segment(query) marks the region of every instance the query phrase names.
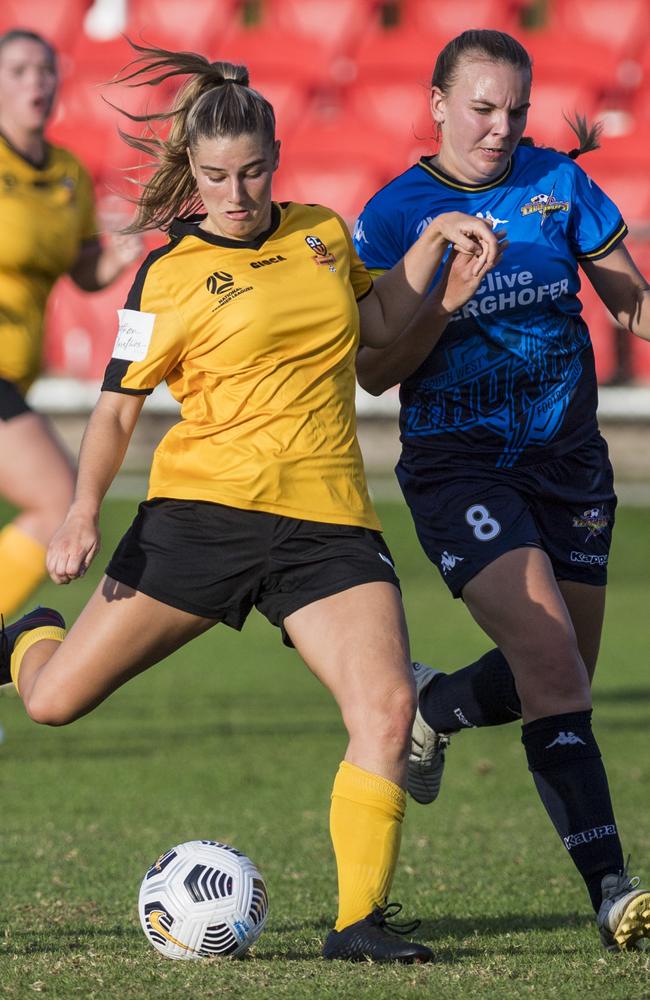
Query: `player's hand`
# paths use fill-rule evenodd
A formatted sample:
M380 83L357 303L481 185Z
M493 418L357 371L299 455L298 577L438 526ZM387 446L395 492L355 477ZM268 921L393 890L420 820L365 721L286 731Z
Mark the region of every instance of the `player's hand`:
M123 270L142 257L144 250L143 238L138 234L126 234L119 232L109 232L104 233L104 251L112 260L116 269Z
M459 212L451 212L438 215L429 226L447 242L451 244L454 251L467 256L472 259L472 271L478 278L495 266L502 250L499 238L502 234L494 233L490 224L482 219Z
M100 535L95 518L71 510L63 523L51 540L46 557L46 566L51 579L58 584L65 584L83 576L100 548Z
M474 260L471 256L452 250L446 263L440 280L432 293L439 306L442 313L448 315L454 313L473 297L482 282L485 275L492 268L487 265L477 268ZM507 243L504 238L504 232L495 234L499 239L497 255L493 267L499 263Z

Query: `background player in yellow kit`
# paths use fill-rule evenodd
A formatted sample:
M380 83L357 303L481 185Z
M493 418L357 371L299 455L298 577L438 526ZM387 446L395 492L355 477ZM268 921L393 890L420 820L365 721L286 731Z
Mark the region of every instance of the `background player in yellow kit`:
M389 344L420 304L449 243L475 257L477 275L499 259L498 239L484 221L457 213L436 218L406 256L374 286L340 217L325 207L272 203L271 186L279 155L272 105L249 86L246 68L137 46L136 81L193 73L177 99L168 138L139 142L158 157L159 167L142 192L134 228L170 227L170 243L148 255L131 289L99 400L83 440L74 502L47 555L51 578L63 584L81 575L99 548L97 522L101 501L121 462L146 395L164 379L181 405L181 418L159 445L152 465L148 497L112 557L106 575L67 637L59 613L39 608L6 630L0 664L0 683L11 676L32 719L59 726L86 714L119 686L220 621L239 630L254 605L276 626L338 701L350 740L333 787L330 826L339 877L339 914L322 952L327 959L428 961L430 949L391 934L387 899L398 855L408 752L415 697L398 580L367 491L355 427L355 358L359 344ZM203 204L206 214L173 217Z
M0 531L0 611L6 618L20 606L45 575L45 555L48 542L65 515L72 496L75 471L46 418L33 412L25 401L25 393L38 374L41 366L44 309L50 291L57 278L67 272L81 289L92 291L110 284L140 253L139 239L114 238L102 246L98 238L91 179L74 155L45 141L44 131L57 91L56 53L44 39L29 31L13 30L0 37L0 296L0 495L18 509L17 517Z

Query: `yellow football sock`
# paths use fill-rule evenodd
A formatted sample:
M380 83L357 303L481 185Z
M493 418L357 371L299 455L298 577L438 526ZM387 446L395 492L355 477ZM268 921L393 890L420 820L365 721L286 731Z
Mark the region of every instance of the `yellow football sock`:
M13 524L9 524L0 531L0 611L7 620L20 608L46 575L45 557L47 548Z
M330 817L330 831L338 869L339 909L335 929L339 930L365 917L377 906L385 906L397 862L406 798L404 790L389 780L343 761L335 779L332 794Z
M19 692L18 679L24 656L28 649L36 643L42 640L49 639L57 641L62 641L66 634L66 630L56 626L43 626L22 633L16 641L11 657L10 664L11 677L15 687Z

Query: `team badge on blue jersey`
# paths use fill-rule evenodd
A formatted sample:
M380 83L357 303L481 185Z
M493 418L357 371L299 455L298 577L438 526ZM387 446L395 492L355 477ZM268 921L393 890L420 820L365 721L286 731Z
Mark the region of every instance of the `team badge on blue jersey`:
M541 193L533 196L526 204L521 207L521 215L526 216L536 213L540 214L543 220L555 212L568 212L570 207L569 201L562 201L555 199L553 191L549 194Z

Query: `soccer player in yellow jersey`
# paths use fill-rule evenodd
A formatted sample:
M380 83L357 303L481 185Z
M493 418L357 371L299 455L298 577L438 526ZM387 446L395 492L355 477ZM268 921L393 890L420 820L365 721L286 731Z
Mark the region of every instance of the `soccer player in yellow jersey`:
M40 371L44 312L49 293L57 277L67 272L80 288L91 291L108 285L140 253L140 240L122 237L101 245L97 235L91 179L73 154L49 144L43 134L57 90L56 52L39 36L29 31L12 30L0 37L0 351L0 494L18 510L17 517L0 531L0 611L5 617L15 612L45 575L46 545L64 517L72 497L74 474L72 464L45 418L31 411L24 394Z
M357 257L343 221L327 207L273 203L270 187L279 156L272 106L250 86L245 67L135 46L141 54L126 77L137 82L191 73L175 104L168 138L132 140L158 156L159 166L141 193L134 229L158 226L169 229L169 243L150 254L138 273L120 320L113 356L83 441L74 501L48 552L48 569L55 582L66 583L81 576L99 549L98 517L101 501L122 460L145 397L164 379L181 405L181 420L160 443L153 462L148 496L110 561L107 573L66 638L60 614L39 608L6 629L0 661L0 682L12 678L33 720L59 726L86 714L123 683L220 621L239 630L254 605L277 627L338 702L350 739L333 787L330 826L338 873L340 911L322 952L327 959L421 962L433 957L429 948L396 935L390 918L400 906L386 903L398 854L408 752L415 697L398 579L369 499L355 431L355 357L359 343L378 347L390 343L420 306L448 244L475 258L475 274L484 273L500 258L499 241L485 221L458 213L437 217L400 262L375 283Z

